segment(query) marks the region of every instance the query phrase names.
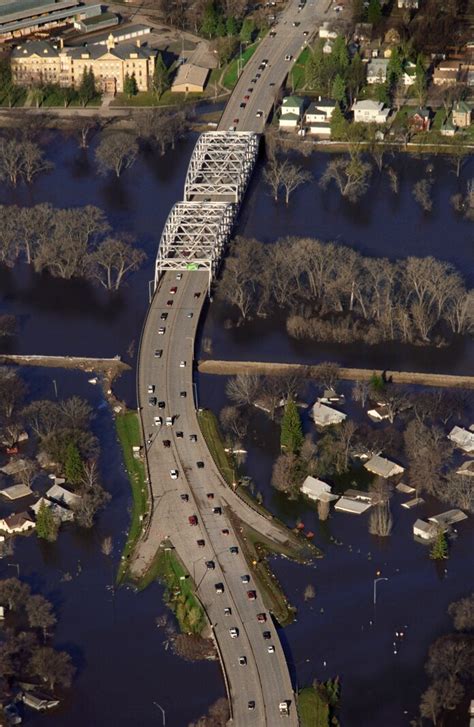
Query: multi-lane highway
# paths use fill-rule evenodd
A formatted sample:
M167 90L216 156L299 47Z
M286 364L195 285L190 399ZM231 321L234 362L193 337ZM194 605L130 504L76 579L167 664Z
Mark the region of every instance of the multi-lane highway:
M183 272L168 272L161 276L147 315L140 347L138 377L138 400L146 442L146 455L153 500L153 509L146 537L139 545L135 561L138 570L149 564L160 543L169 538L193 579L197 596L203 604L217 643L230 701L233 723L240 726L255 725L272 727L277 724L298 725L298 719L288 667L277 632L252 576L252 568L240 551L239 540L228 515L229 510L256 529L278 542L286 541L288 535L281 527L246 505L222 480L200 431L193 388L193 362L196 331L208 287L208 274L197 270L187 270L183 264ZM313 35L324 11L323 2L313 0L300 9L298 1L293 0L281 15L272 35L265 38L245 68L222 116L219 129L226 131L231 127L239 131L262 131L277 94L292 63L286 56L296 57L305 41ZM279 706L284 701L289 707L289 715L282 715ZM221 200L211 194L202 204Z

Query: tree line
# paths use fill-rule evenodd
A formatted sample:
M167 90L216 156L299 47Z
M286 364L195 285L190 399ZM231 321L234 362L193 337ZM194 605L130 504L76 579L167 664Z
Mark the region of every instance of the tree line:
M81 208L58 209L46 203L28 207L19 207L15 205L0 205L0 262L11 268L19 261L26 262L38 273L47 272L52 276L67 279L83 277L95 282L108 290L118 290L129 273L138 270L147 257L143 251L135 247L131 239L123 235L113 235L109 224L103 211L94 206L88 205Z
M57 621L51 602L39 594L32 594L30 586L16 577L0 580L0 603L6 610L5 628L0 649L0 693L5 697L20 688L20 682L34 682L38 679L52 696L57 686L70 687L75 671L70 655L64 651L59 651L51 645L54 627Z
M386 258L367 257L347 246L308 238L287 238L270 245L237 236L231 245L218 286L218 296L237 310L239 325L254 317L268 317L277 308L285 310L287 331L291 337L343 343L358 342L373 344L389 341L427 345L446 343L456 335L464 335L474 331L474 291L467 289L461 275L451 264L431 257L411 257L393 261Z

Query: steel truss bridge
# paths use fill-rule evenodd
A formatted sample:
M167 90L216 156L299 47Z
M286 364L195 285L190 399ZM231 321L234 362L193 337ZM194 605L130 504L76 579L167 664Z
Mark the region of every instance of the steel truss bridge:
M217 131L203 133L198 139L189 164L184 189L184 200L174 205L165 223L155 264L155 290L161 275L166 271L207 270L209 274L209 288L217 271L257 159L260 138L258 134L251 132L234 132Z

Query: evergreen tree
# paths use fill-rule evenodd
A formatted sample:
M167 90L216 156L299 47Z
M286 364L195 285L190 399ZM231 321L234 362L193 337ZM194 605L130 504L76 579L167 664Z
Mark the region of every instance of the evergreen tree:
M443 560L448 558L448 544L444 532L440 529L434 542L430 552L430 558L434 560Z
M331 55L335 65L337 69L338 74L344 75L349 65L349 55L345 39L343 36L338 36L335 40L333 46Z
M84 107L96 96L95 79L92 67L88 69L84 66L83 74L80 85L79 90L79 96L81 103Z
M426 72L424 65L422 56L419 55L416 62L415 77L415 82L412 87L415 95L420 106L423 106L426 100L427 85Z
M57 540L59 528L59 523L55 517L50 507L47 507L43 501L40 505L36 519L36 532L39 538L45 539L50 542L54 542Z
M399 48L394 48L387 67L387 81L392 87L395 87L403 73L403 63Z
M375 27L379 23L382 17L382 11L381 7L380 0L370 0L368 8L367 15L368 22L373 24Z
M389 86L387 81L386 83L382 83L376 84L374 86L375 97L377 101L382 103L386 105L390 105L390 91Z
M282 419L280 441L281 445L288 453L297 454L300 450L304 440L300 416L295 403L293 399L289 399L285 407Z
M253 20L246 18L243 22L240 32L240 39L245 43L251 43L256 29Z
M84 473L82 460L77 446L72 441L67 445L65 461L65 476L68 483L75 485L80 483Z
M203 14L200 30L202 35L210 39L214 38L217 34L216 31L220 18L216 3L212 0L210 1L206 7Z
M344 106L346 105L346 88L345 83L343 78L338 74L335 78L332 87L332 97L340 104Z
M170 84L169 71L164 61L161 53L158 53L156 59L153 80L153 89L158 99L159 99L164 92L168 89Z
M347 130L348 124L340 107L339 104L337 104L332 114L330 122L331 132L331 138L334 140L339 140L344 139Z
M354 23L358 23L365 22L367 18L367 12L364 4L364 0L353 0L352 7L352 19Z
M138 93L138 88L134 71L131 76L127 73L124 80L124 93L130 98Z
M354 56L346 74L346 83L352 101L355 98L364 84L366 75L365 67L358 52Z
M229 36L235 36L238 34L239 30L239 25L237 21L233 16L227 18L226 23L226 34Z

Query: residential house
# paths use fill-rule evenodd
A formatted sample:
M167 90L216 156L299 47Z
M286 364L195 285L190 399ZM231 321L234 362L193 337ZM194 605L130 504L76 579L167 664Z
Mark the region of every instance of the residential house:
M472 114L472 109L471 105L464 101L458 101L454 106L452 112L452 121L454 125L460 128L465 128L471 126Z
M421 107L408 114L407 120L409 125L413 131L418 132L428 131L430 129L431 121L431 114L429 109L425 107Z
M54 484L45 494L46 497L50 499L55 501L61 505L73 508L79 504L81 500L81 496L73 493L66 489L56 484Z
M448 439L449 439L458 447L464 451L470 453L474 452L474 432L469 431L465 429L455 426L448 435Z
M178 70L171 87L171 91L174 93L203 93L210 72L208 68L201 67L197 65L189 63L186 63L179 66Z
M337 394L334 388L330 387L330 388L325 389L322 396L318 398L318 402L319 401L324 404L340 404L344 403L345 399L344 394Z
M419 0L397 0L397 7L400 9L418 9L419 7Z
M6 488L0 490L0 494L6 497L11 500L20 499L32 495L32 490L27 485L19 483Z
M305 123L308 127L310 133L328 138L331 134L330 120L333 112L336 106L336 102L334 100L321 97L317 100L311 103L305 113Z
M396 463L385 458L379 455L374 455L369 461L364 464L364 467L370 472L385 479L404 473L404 468Z
M335 505L335 510L359 515L367 511L371 507L370 503L352 499L344 496L339 499Z
M326 21L322 23L319 29L319 37L322 39L335 39L338 35L337 31L332 29L331 24Z
M402 73L400 80L401 84L407 87L411 86L415 83L416 79L416 64L408 60L404 65Z
M435 524L439 528L446 529L455 524L462 521L467 519L467 515L461 510L456 508L444 512L434 516L428 518L429 521Z
M367 83L372 85L373 84L381 84L386 82L387 78L387 72L389 60L384 58L372 58L367 65Z
M364 42L370 42L372 37L373 27L373 23L358 23L355 27L353 37L355 41Z
M436 525L432 523L427 522L421 519L417 519L413 526L413 534L415 537L428 542L432 541L436 536L438 531Z
M51 511L58 522L71 522L74 518L74 512L71 510L45 497L42 497L29 508L34 514L36 518L42 505L51 510Z
M353 104L352 110L354 115L354 121L362 123L386 123L391 110L384 107L383 103L368 99L367 100L357 101Z
M436 86L453 85L460 81L460 75L461 65L459 61L453 60L441 60L433 73L433 84Z
M4 518L0 519L0 530L12 535L15 534L22 534L35 527L34 521L30 518L26 512L12 514Z
M384 404L381 404L376 407L368 410L367 415L374 421L379 422L384 420L388 420L390 417L388 406Z
M469 460L465 462L459 467L459 468L456 473L463 476L470 476L474 477L474 460Z
M347 418L346 414L323 404L318 401L312 406L311 416L316 426L323 427L339 424Z
M456 128L452 121L452 117L450 114L441 125L440 130L441 135L450 137L454 136L456 132Z
M279 120L279 127L283 129L296 129L300 126L305 102L302 97L294 96L289 96L282 99L281 114Z
M332 494L332 489L330 485L318 479L311 476L307 476L300 488L301 493L313 500L329 502L338 499L337 495Z

